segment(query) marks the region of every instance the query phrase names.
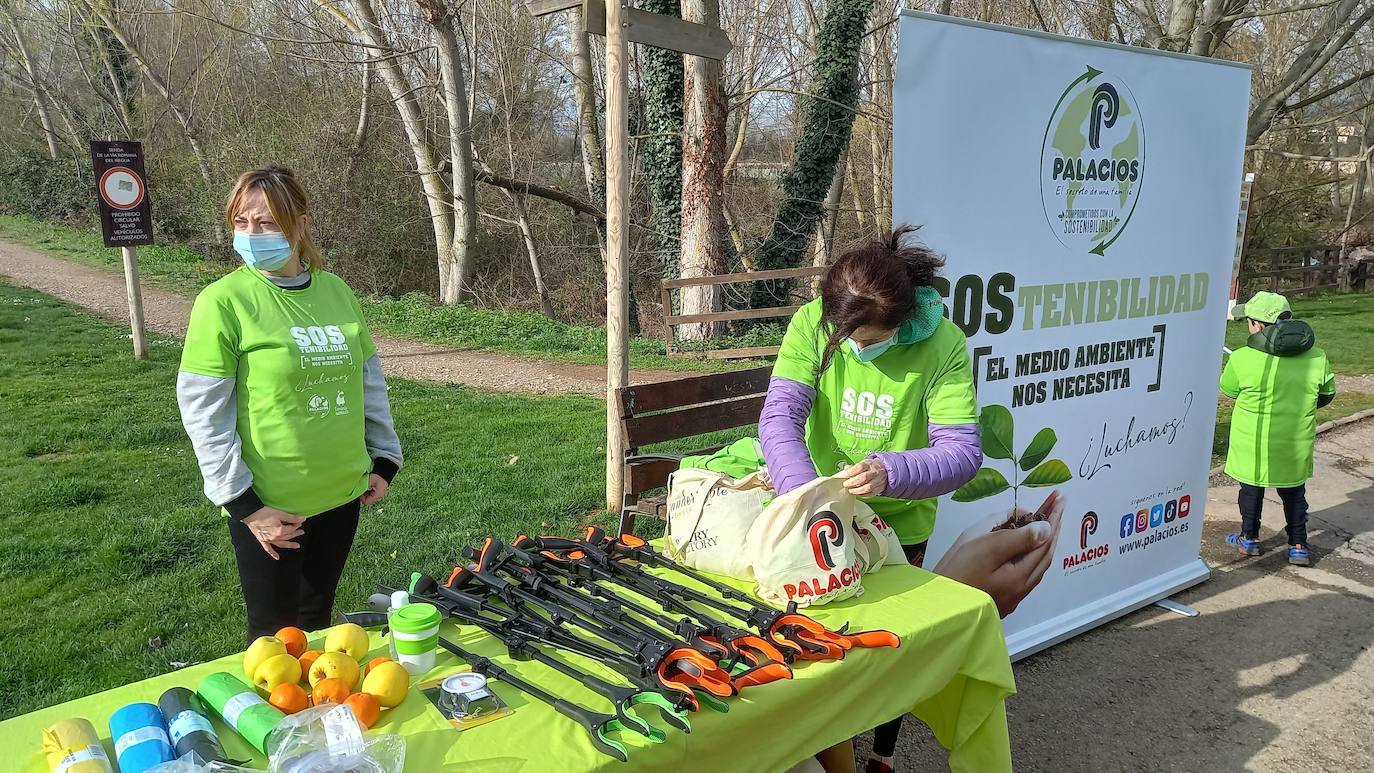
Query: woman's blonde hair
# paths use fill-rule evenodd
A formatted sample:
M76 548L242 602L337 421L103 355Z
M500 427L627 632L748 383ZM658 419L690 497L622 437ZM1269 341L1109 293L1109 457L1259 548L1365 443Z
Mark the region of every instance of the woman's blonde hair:
M293 246L297 255L308 270L322 270L325 264L307 228L302 222L303 216L309 215L309 203L304 190L291 169L280 166L271 166L248 171L240 175L229 196L224 213L230 229L234 229L234 221L249 192L256 189L262 192L272 215L284 235Z

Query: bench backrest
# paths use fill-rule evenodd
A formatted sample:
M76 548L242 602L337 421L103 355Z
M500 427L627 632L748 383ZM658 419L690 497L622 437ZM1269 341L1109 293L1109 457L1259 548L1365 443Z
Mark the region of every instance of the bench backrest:
M621 426L628 455L635 455L644 446L757 423L762 408L772 367L764 366L759 368L628 386L618 390ZM632 465L626 479L626 494L637 494L666 485L668 475L678 467L675 459L665 459L658 463Z

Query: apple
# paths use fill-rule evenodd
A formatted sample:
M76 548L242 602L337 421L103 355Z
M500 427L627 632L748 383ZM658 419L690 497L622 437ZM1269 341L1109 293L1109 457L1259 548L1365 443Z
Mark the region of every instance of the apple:
M405 699L409 685L409 674L403 666L393 661L387 661L376 665L366 676L363 681L361 691L375 696L383 707L390 708L397 706Z
M252 680L259 666L265 661L275 656L287 653L286 644L280 639L273 636L262 636L255 640L249 647L245 653L243 661L244 674Z
M257 686L270 693L283 684L295 684L299 682L301 677L301 669L299 660L288 653L283 653L271 657L259 664L254 673L253 679Z
M346 653L340 652L326 652L314 660L308 675L309 683L313 687L321 680L329 678L339 679L350 687L357 685L360 674L360 668L357 660Z
M336 652L346 653L356 661L360 661L367 655L370 648L370 640L366 631L359 625L352 623L344 623L331 629L326 638L324 647L325 653Z

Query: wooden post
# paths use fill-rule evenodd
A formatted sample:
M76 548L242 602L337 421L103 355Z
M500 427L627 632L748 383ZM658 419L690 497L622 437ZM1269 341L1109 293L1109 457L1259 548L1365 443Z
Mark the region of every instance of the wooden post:
M142 299L136 252L136 247L125 246L121 248L122 253L131 326L134 355L137 360L148 360Z
M610 0L606 5L606 95L607 249L606 272L607 301L606 458L606 509L612 512L620 512L624 489L624 439L621 432L617 393L628 381L628 297L626 281L628 270L628 232L626 215L629 196L628 151L628 45L626 35L626 0Z

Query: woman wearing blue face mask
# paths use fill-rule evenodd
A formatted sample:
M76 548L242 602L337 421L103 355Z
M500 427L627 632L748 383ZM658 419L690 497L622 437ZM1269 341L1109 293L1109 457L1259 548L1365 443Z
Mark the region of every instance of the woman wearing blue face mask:
M242 174L230 196L225 215L234 230L233 246L245 265L206 288L197 298L190 318L177 386L178 406L201 468L206 496L226 513L247 610L249 641L291 625L312 631L330 625L334 595L358 526L360 507L381 500L403 460L393 425L380 363L354 292L338 277L327 271L309 233L308 203L303 190L290 169L271 167Z

